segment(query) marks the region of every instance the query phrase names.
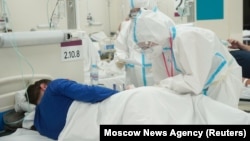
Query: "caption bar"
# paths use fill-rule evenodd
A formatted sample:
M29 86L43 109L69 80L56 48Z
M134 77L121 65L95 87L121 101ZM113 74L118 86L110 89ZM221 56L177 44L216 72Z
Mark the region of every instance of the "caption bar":
M192 139L193 140L199 139L213 140L230 139L245 140L249 140L250 138L250 126L248 125L100 125L100 141L111 140L115 140L124 138L127 139L143 139L150 138L150 139L154 138L158 140L164 140L168 139L175 140L188 140Z

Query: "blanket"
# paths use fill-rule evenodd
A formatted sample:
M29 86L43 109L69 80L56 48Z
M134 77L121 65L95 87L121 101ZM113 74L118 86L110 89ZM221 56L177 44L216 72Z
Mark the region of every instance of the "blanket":
M96 104L85 103L76 101L72 104L69 110L65 127L59 136L59 141L76 141L80 140L89 141L99 141L99 126L107 124L135 124L139 125L148 124L174 124L172 125L180 124L227 124L250 124L250 114L236 108L231 107L222 103L216 101L204 95L195 95L189 94L181 95L177 94L173 91L164 88L152 87L142 87L124 91L112 96L105 100Z

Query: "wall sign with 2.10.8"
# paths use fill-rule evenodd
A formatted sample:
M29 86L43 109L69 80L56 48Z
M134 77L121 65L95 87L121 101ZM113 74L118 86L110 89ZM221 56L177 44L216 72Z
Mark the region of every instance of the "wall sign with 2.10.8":
M71 59L76 58L80 58L80 51L78 50L74 50L76 51L64 51L64 59Z

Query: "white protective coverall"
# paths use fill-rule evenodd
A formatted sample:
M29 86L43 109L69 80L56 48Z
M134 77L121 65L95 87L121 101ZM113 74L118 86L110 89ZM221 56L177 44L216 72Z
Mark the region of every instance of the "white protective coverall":
M127 85L132 84L136 87L143 86L147 86L155 84L155 81L159 82L157 81L159 80L153 80L152 74L148 73L146 76L145 68L150 67L152 63L150 60L145 60L145 56L140 52L136 51L137 45L136 45L133 33L133 25L136 24L136 18L132 19L130 19L121 23L121 29L115 42L116 51L115 58L118 58L118 60L126 63L126 83ZM167 21L168 26L172 26L176 24L167 16L157 9L157 0L128 0L129 3L130 1L130 7L131 9L136 8L144 8L152 10L155 12L159 13L161 16L158 18L165 18L168 22ZM140 11L137 15L137 17L140 16ZM163 72L164 76L165 76L166 72ZM141 66L146 66L144 67Z
M167 20L165 19L159 19L160 15L150 10L141 10L141 15L136 20L136 24L134 27L134 36L138 43L149 41L157 43L163 47L169 44L165 41L170 41L171 48L170 49L172 55L168 57L171 62L169 68L174 68L175 72L172 77L163 78L159 85L166 88L173 90L178 94L185 94L189 93L206 95L218 101L234 107L238 107L239 98L243 85L242 86L241 68L237 63L234 58L228 51L227 47L224 46L214 32L207 29L197 27L185 26L180 26L170 27L166 24ZM156 70L166 69L159 63L155 63L159 58L160 54L158 50L160 50L158 46L152 46L153 51L150 56L154 59L152 66L156 69L152 71L154 76L159 78L163 75Z

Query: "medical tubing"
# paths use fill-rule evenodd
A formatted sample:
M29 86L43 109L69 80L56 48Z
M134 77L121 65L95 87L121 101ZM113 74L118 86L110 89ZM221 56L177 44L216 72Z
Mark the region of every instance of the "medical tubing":
M11 22L10 18L11 20L11 17L9 13L11 13L8 11L10 11L7 3L6 0L3 0L2 3L2 9L3 9L2 13L7 15L5 15L6 17L5 18L7 19L4 19L5 25L5 30L7 33L9 29L12 29L12 26L10 20ZM10 26L7 25L10 24Z
M16 45L15 39L14 42L10 40L12 46L16 53L19 57L20 58L19 60L20 64L19 66L21 70L22 78L24 74L23 72L23 68L21 64L21 61L24 60L31 69L32 73L32 79L34 76L34 69L30 63L20 52L17 46ZM29 99L28 94L27 96L27 92L28 86L31 84L26 84L24 80L23 78L23 85L25 89L25 96L27 99L28 104L30 100ZM28 108L30 112L31 110L30 104L29 103Z
M21 64L22 60L24 60L24 62L26 62L29 67L31 68L31 71L32 71L32 77L34 77L34 69L28 60L27 60L27 58L24 57L23 54L22 55L17 46L17 43L15 42L16 40L15 40L15 36L13 36L13 33L6 34L7 36L10 36L10 38L9 39L11 39L12 38L12 40L9 40L11 46L15 50L15 52L19 58L19 67L20 67L21 73L22 74L22 78L24 74L23 70L22 63ZM23 79L23 85L25 89L25 95L27 97L27 102L29 103L29 98L27 97L27 87L30 85L25 83L24 79ZM9 24L11 25L9 27L6 27L6 32L8 32L8 28L12 29L12 25L11 22L9 22L9 21L12 21L10 20L8 21ZM4 6L6 6L7 4L5 0L4 1L2 1L2 5L3 7L2 7L5 10ZM10 14L7 14L7 13L9 13L9 9L7 5L7 10L5 11L7 15L10 15ZM30 108L30 105L28 105L29 106L28 108L29 110L32 109ZM7 22L6 20L5 22ZM9 18L10 19L10 17ZM7 24L7 23L6 24Z
M34 76L34 69L32 65L30 63L20 52L16 46L13 46L14 49L18 55L20 59L19 58L20 65L19 66L21 70L22 78L24 74L22 65L21 64L21 60L24 60L31 69L32 73L32 79ZM29 103L29 98L27 94L27 92L28 86L31 84L26 84L23 78L23 85L25 88L25 95L27 98L27 102ZM29 112L31 109L30 105L28 105Z
M22 61L20 60L25 60L25 61L28 65L28 67L29 65L32 71L32 74L34 74L34 69L30 63L20 52L16 44L15 39L13 43L13 40L10 40L10 42L13 48L17 54L21 59L18 60ZM23 75L23 70L22 72ZM22 70L24 69L20 69Z
M49 22L49 27L52 28L52 26L53 16L58 5L60 0L57 0L56 4L50 17Z

